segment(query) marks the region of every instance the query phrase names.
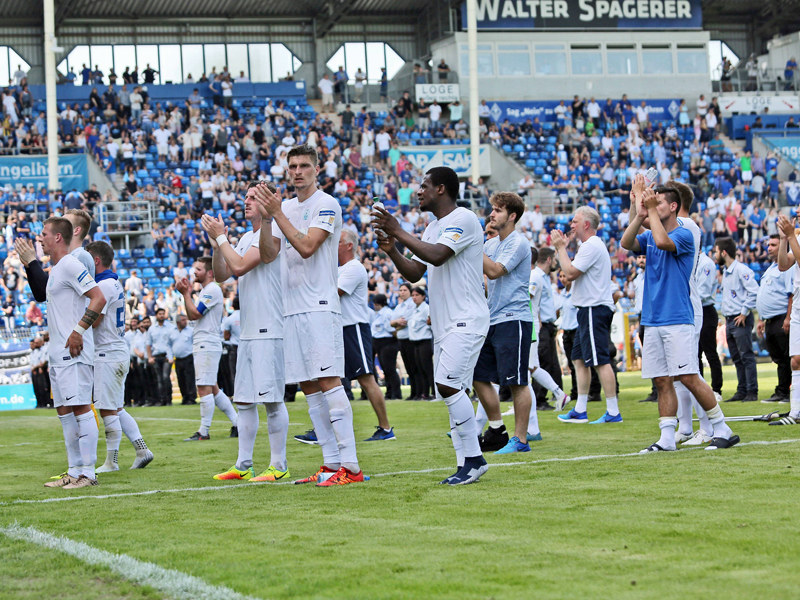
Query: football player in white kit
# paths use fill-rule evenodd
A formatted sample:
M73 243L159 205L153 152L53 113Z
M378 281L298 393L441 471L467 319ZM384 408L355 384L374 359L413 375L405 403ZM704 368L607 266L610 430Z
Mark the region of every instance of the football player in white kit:
M471 387L473 373L489 327L489 310L483 287L483 231L476 215L472 211L455 205L459 192L458 176L451 168L435 167L427 172L417 192L420 210L432 212L435 218L427 227L421 240L403 230L398 221L383 208L373 207L374 224L389 237L379 238L379 244L407 281L419 281L427 270L430 295L430 317L434 338L434 378L437 395L448 407L452 440L457 460L457 471L440 483L451 485L471 484L489 469L480 449L475 414L465 390ZM412 259L402 256L395 243L400 242L414 253Z
M283 285L285 378L287 383L298 383L306 396L311 420L323 453L323 464L317 472L294 483L312 483L324 487L365 481L358 462L353 426L352 409L340 379L344 374L344 350L341 313L337 284L337 250L342 224L341 208L337 200L316 187L320 168L315 148L304 145L292 148L288 154L288 182L294 186L296 196L282 203L280 196L266 189L258 194L259 203L274 220L282 246L281 276ZM260 248L263 260L268 260L272 235L262 228Z
M289 417L284 401L283 307L282 301L280 240L271 232L275 226L270 215L263 216L255 198L262 183L252 182L249 186L245 200L245 215L254 228L242 235L234 249L228 241L224 221L209 215L202 215L202 226L209 236L213 249L212 262L215 280L220 284L233 276L238 277L240 316L240 339L237 356L235 384L235 402L238 408L238 455L236 463L227 471L213 476L218 480L242 480L275 482L289 477L286 454ZM269 467L256 477L253 465L253 453L259 423L258 404L263 404L267 414L271 457ZM263 226L267 229L268 241L265 256L270 259L262 262L260 246L260 231ZM270 183L263 183L274 192L276 188Z
M195 370L195 376L200 407L201 423L199 430L184 441L197 441L210 439L209 430L212 422L215 405L226 414L232 423L231 437L237 437L237 414L230 400L217 386L217 374L222 351L221 323L224 309L221 287L215 283L211 257L199 257L193 267L196 282L203 286L196 305L192 297L192 288L188 278L183 278L176 283L176 289L183 295L188 319L196 322L193 334L193 359Z
M43 250L49 256L52 266L47 283L48 327L50 334L49 354L50 374L54 404L62 424L67 454L69 469L60 479L45 483L46 487L80 488L97 484L95 470L98 436L98 427L91 408L93 374L94 342L92 333L84 334L96 321L106 303L103 294L86 268L73 256L69 256L69 245L72 239L72 224L65 218L49 218L45 222L41 236Z
M800 244L797 237L797 231L792 223L784 214L778 217L778 227L781 240L778 257L778 263L780 271L785 271L792 268L794 277L793 284L793 300L790 314L789 353L791 360L792 383L790 393L790 412L779 420L771 422L770 425L793 425L800 424ZM787 241L790 252L787 252Z
M123 431L134 446L137 455L130 469L144 468L155 458L143 439L135 420L124 408L124 388L130 365L129 347L125 337L125 292L111 266L114 259L114 250L106 242L98 241L88 244L86 249L93 258L97 274L95 279L106 301L103 311L93 325L95 348L93 397L95 406L104 422L107 455L104 464L96 469L97 473L119 471L118 454Z

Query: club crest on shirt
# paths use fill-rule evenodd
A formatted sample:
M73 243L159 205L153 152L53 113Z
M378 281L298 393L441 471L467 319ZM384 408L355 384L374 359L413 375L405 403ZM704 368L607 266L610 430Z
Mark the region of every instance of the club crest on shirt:
M736 292L733 290L731 290L731 294L732 298L736 298L737 296Z
M463 229L458 227L447 227L442 234L443 238L451 240L453 242L457 242L463 234Z
M743 279L745 280L749 280L750 276L749 274L743 274Z

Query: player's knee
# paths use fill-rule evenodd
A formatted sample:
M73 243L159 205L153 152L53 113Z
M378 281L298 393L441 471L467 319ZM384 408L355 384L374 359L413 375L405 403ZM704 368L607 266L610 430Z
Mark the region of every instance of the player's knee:
M800 355L796 355L791 357L791 369L794 370L800 370Z
M436 388L438 392L442 398L447 398L452 396L456 394L459 390L442 384L440 383L436 383Z

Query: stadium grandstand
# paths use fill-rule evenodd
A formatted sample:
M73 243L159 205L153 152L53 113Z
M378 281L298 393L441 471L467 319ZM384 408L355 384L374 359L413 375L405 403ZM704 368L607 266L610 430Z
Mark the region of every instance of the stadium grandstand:
M771 263L767 248L781 214L795 216L800 197L800 0L755 3L742 0L264 0L0 0L0 261L1 354L12 367L0 369L0 386L26 397L15 408L43 407L50 403L33 392L27 357L47 331L48 306L36 301L14 243L28 237L45 259L38 237L47 218L82 208L93 217L87 241L107 241L115 250L114 269L126 292L125 324L164 309L170 322L188 313L176 280L192 276L192 264L214 250L200 220L205 214L224 220L233 245L252 229L243 204L251 181L272 181L284 200L293 196L286 155L296 145L313 145L319 157L318 187L338 200L345 227L358 235L359 259L368 271L369 301L384 295L389 309L399 304L403 279L370 226L372 205L379 200L408 233L421 237L432 217L420 209L416 191L428 168L450 166L461 180L459 204L472 210L485 226L495 191L514 191L523 198L527 210L516 226L534 248L550 247L552 230L568 231L577 207L595 207L601 219L598 231L610 254L617 312L613 336L619 370L636 369L640 358L635 301L636 258L619 244L628 223L633 178L655 168L655 183L684 182L695 192L691 215L702 231L702 252L712 255L716 238L733 237L739 258L759 281ZM233 313L239 285L234 277L222 285L226 314ZM146 385L127 401L137 406L163 403ZM753 338L755 350L766 362L769 352L764 340ZM722 332L718 350L724 362L732 357ZM398 368L403 384L409 383L407 367ZM145 377L156 377L139 357ZM389 380L378 363L380 384ZM181 399L175 372L174 400ZM554 275L553 288L564 287Z

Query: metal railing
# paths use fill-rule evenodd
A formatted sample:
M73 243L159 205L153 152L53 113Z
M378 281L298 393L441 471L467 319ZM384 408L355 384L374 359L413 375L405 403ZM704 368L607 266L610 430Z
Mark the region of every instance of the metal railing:
M800 72L796 72L791 80L784 79L784 68L760 68L755 71L747 69L744 65L739 65L729 74L729 78L712 81L712 88L715 93L736 92L773 92L790 91L794 92L800 89Z
M95 207L95 215L98 219L98 223L110 237L115 237L146 234L151 232L154 218L154 206L148 201L129 201L127 202L120 202L98 203Z

